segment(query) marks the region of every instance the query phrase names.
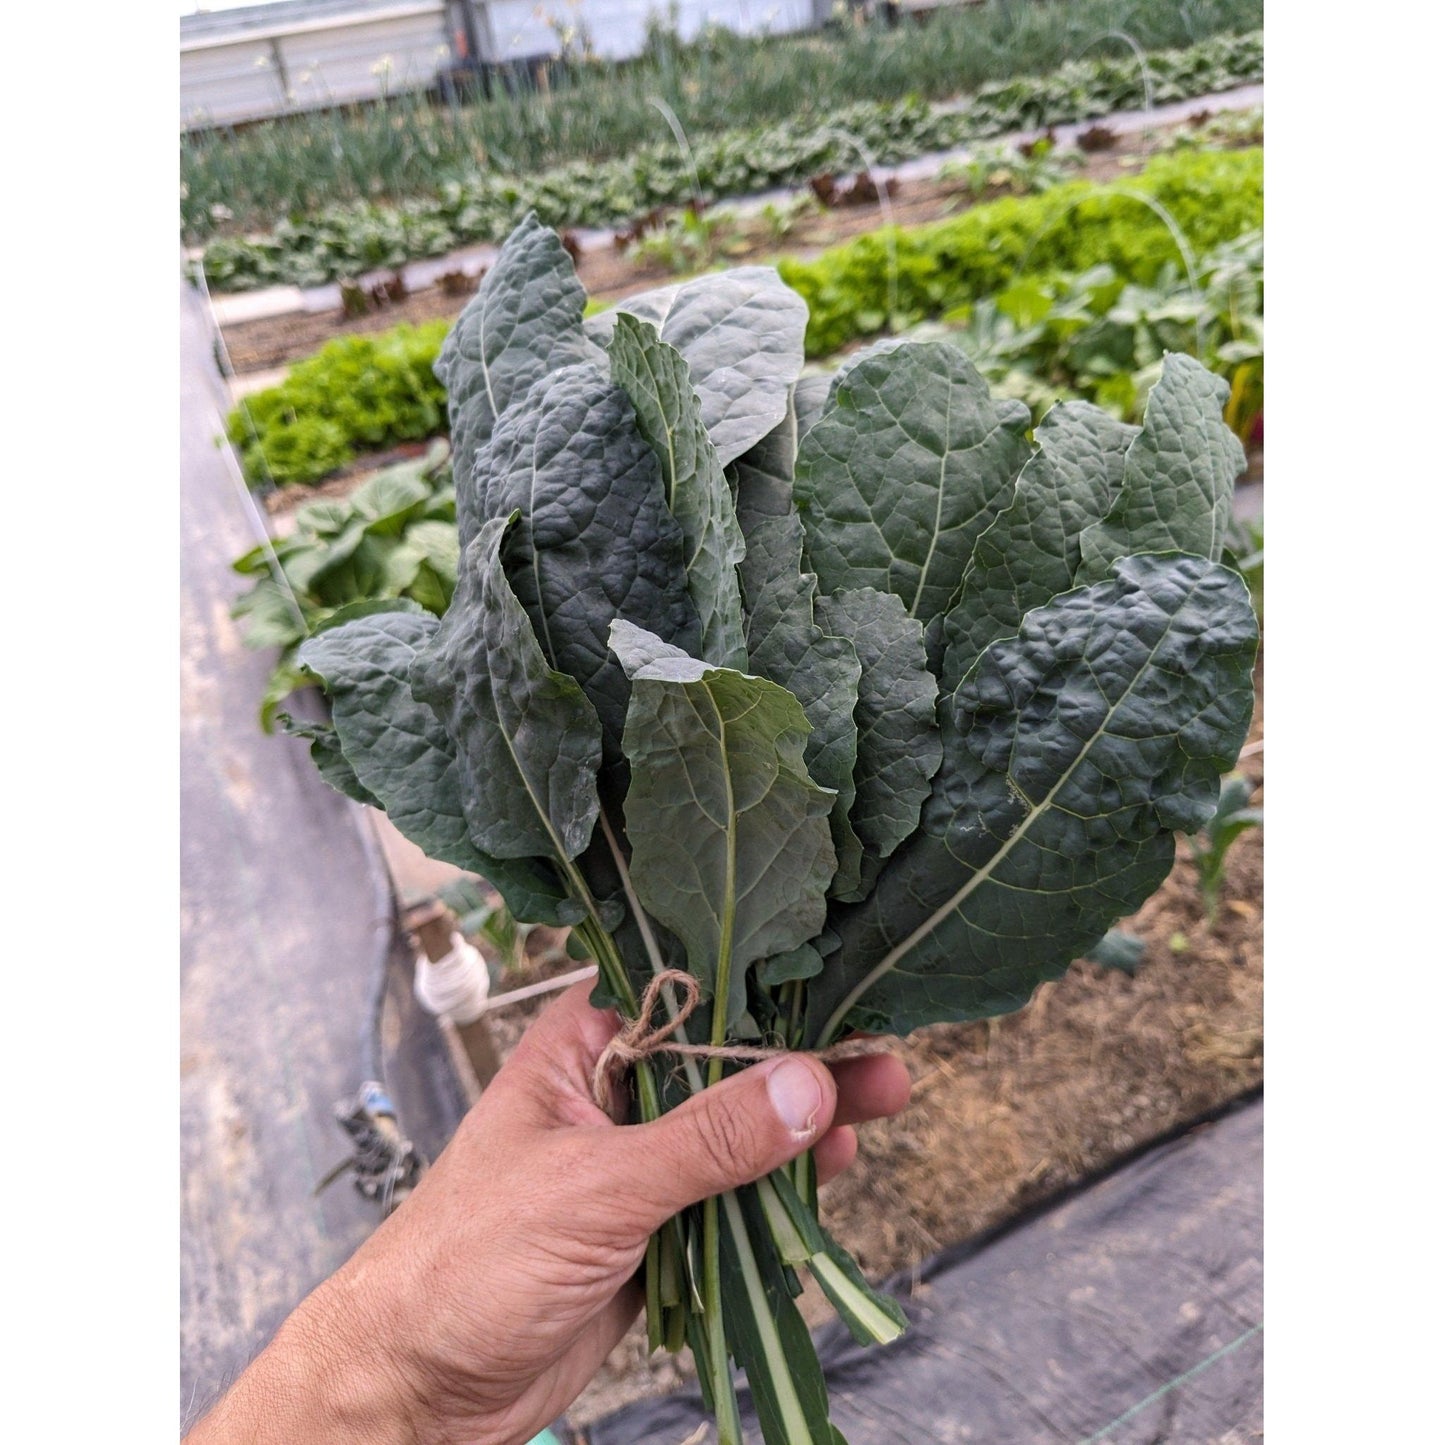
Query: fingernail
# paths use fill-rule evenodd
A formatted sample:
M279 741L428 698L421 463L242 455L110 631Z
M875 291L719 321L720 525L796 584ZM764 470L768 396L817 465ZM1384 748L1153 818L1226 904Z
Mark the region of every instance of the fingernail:
M794 1136L808 1136L814 1132L816 1119L823 1102L821 1087L813 1071L806 1063L796 1059L785 1059L773 1067L767 1079L767 1087L771 1103L778 1117Z

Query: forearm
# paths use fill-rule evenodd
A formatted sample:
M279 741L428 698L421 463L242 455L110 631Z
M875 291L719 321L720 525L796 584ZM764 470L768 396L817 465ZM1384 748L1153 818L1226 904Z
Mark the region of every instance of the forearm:
M367 1311L342 1278L325 1283L287 1319L264 1351L247 1368L223 1398L186 1437L185 1445L317 1445L346 1441L350 1445L416 1445L418 1438L403 1376L366 1329Z

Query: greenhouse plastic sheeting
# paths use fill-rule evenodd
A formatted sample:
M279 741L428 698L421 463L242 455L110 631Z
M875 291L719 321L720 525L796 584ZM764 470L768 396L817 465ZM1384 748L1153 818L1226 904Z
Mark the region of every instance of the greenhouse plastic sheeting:
M889 1348L860 1348L835 1324L818 1335L836 1423L851 1445L1040 1445L1044 1442L1107 1442L1111 1445L1240 1445L1262 1438L1262 1098L1256 1098L1190 1130L994 1233L955 1247L888 1285L910 1315L910 1332ZM684 1393L630 1406L591 1427L589 1445L681 1445L705 1418L696 1394ZM749 1442L761 1439L744 1393L744 1419Z

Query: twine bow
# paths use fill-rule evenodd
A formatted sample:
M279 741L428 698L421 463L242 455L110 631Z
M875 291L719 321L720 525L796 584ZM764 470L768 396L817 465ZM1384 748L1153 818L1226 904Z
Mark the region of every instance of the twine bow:
M848 1040L821 1050L799 1051L778 1047L738 1044L716 1046L685 1043L673 1037L693 1014L701 999L701 989L696 979L683 970L669 969L657 973L646 987L636 1019L628 1020L602 1051L593 1070L592 1085L593 1100L605 1113L610 1108L612 1083L619 1072L657 1053L668 1053L688 1057L754 1062L794 1052L805 1052L826 1063L889 1052L886 1041L870 1038ZM676 1004L675 1013L661 1024L652 1023L665 986L675 984L683 996Z

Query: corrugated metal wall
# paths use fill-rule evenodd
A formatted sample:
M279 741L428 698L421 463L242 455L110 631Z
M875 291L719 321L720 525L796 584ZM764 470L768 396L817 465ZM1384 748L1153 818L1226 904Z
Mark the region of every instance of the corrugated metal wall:
M608 59L621 59L637 55L643 47L649 16L665 13L666 7L657 0L544 0L490 0L476 8L488 12L495 51L490 58L501 61L555 54L562 48L559 37L580 48L584 29L590 39L592 52ZM690 40L711 23L742 33L785 33L807 28L813 24L813 0L681 0L677 7L677 33Z
M426 85L451 61L452 51L444 4L431 0L424 3L400 4L347 15L325 15L313 20L293 19L187 38L183 30L180 58L180 117L182 126L245 120L378 96L384 93ZM230 13L255 17L256 9Z
M183 128L246 121L425 86L462 54L454 6L430 0L423 4L256 7L184 18L181 29L180 121ZM649 16L666 12L663 0L478 0L474 7L483 57L500 63L555 55L570 46L581 47L584 31L595 54L615 60L638 54L642 48ZM713 23L741 33L785 33L813 25L815 0L679 0L676 28L688 40Z

